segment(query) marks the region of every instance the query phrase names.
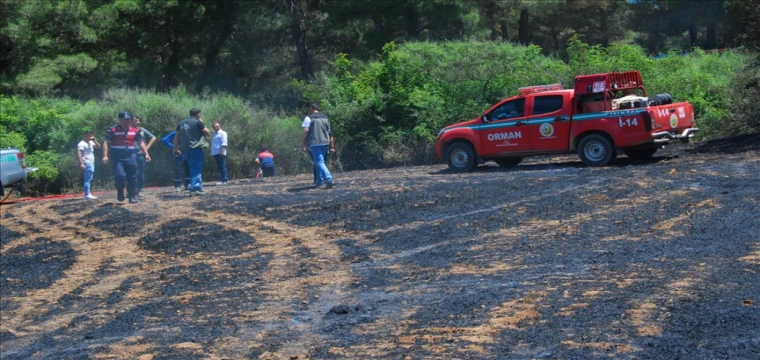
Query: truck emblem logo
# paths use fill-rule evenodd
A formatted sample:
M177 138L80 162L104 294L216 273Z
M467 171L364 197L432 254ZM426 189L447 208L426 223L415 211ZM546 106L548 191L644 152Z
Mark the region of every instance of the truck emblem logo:
M554 133L554 127L551 125L553 124L545 123L540 126L539 130L541 134L545 137L551 137Z
M504 133L500 133L490 134L489 133L487 137L489 141L504 140L517 139L521 139L522 137L521 132L506 132Z
M675 113L670 117L670 124L672 128L676 128L678 125L678 118Z

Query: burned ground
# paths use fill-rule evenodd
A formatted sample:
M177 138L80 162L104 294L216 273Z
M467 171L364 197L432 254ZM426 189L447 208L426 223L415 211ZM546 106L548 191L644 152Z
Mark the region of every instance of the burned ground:
M227 186L207 187L207 197L193 198L154 188L139 206L118 204L112 192L93 202L74 200L23 203L2 207L0 356L5 359L48 358L232 359L489 358L756 359L760 357L760 210L760 137L754 136L671 147L657 153L654 161L638 163L621 156L615 166L588 169L572 156L534 158L509 171L490 164L468 174L451 174L441 165L337 174L338 187L328 190L307 190L308 176L274 178L266 181L237 181Z

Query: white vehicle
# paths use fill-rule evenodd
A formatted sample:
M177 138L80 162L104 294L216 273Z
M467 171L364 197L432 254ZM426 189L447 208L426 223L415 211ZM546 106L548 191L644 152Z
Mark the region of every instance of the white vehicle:
M26 179L28 173L38 170L36 168L26 167L24 159L24 154L17 149L8 148L6 149L0 149L0 195L4 195L4 187L16 184Z

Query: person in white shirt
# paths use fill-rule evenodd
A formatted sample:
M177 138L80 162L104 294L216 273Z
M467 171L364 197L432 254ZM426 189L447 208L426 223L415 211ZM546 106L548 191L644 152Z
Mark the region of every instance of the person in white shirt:
M221 129L220 123L216 122L212 125L215 131L211 141L211 148L210 153L215 159L220 171L221 177L220 181L215 184L217 185L228 184L228 176L226 166L227 144L228 146L227 133Z
M90 193L92 181L95 169L94 154L94 149L100 149L101 145L97 141L92 130L87 130L83 135L82 141L80 141L77 147L77 153L80 164L80 168L84 171L84 181L83 185L84 191L84 199L89 200L98 199Z

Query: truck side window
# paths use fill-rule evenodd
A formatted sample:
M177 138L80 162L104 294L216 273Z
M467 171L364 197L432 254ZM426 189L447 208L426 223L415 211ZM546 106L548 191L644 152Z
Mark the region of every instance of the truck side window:
M501 105L495 109L489 114L488 118L491 120L499 120L522 117L524 116L524 112L525 98L522 98L507 102Z
M549 95L547 96L537 96L534 98L533 115L551 113L562 109L563 105L563 95Z

